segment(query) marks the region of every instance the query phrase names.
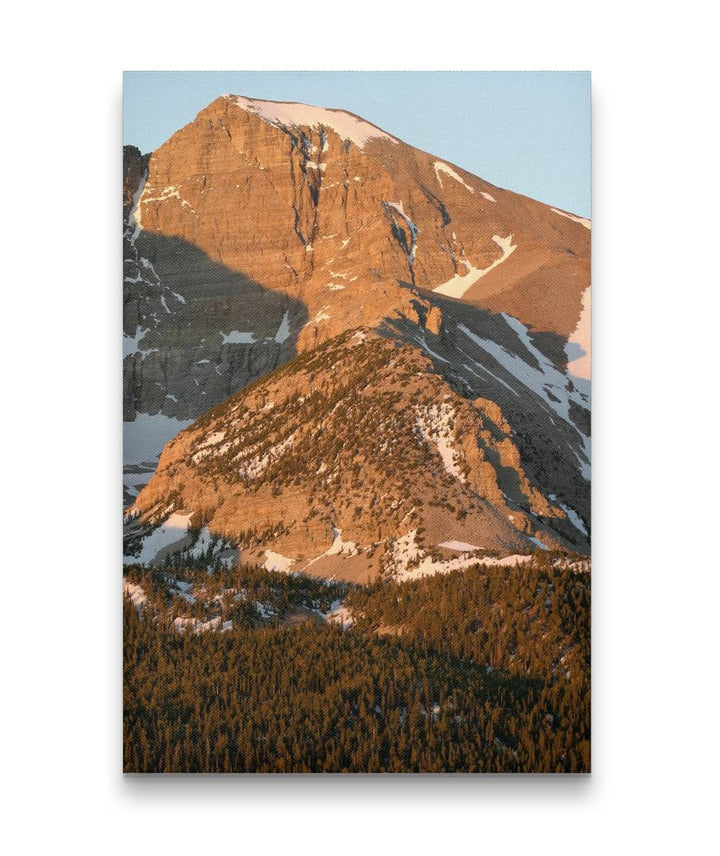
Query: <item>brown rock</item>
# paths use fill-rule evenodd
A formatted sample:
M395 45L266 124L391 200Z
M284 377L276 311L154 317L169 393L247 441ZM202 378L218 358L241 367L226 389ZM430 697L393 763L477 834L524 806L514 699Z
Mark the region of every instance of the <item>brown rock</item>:
M437 336L439 336L441 332L442 320L442 312L439 307L433 306L428 313L425 326L427 330Z
M528 481L508 440L486 443L482 438L482 415L429 370L429 361L411 346L399 347L364 330L345 334L298 358L214 409L166 446L156 473L131 510L146 524L160 523L172 511L192 512L216 535L239 544L244 560L265 561L266 550L294 559L296 571L306 568L318 574L331 567L342 576L344 558L352 559L352 576L374 573L390 559L392 541L414 529L421 544L428 532L443 540L453 538L489 549L528 549L529 524L523 508L539 514L542 496ZM557 533L548 531L547 536L557 546L570 544Z

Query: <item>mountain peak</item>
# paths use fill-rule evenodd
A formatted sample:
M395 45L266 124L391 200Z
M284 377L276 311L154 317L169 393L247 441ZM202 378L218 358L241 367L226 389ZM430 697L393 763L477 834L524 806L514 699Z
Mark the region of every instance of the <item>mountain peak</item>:
M132 427L126 435L147 437L150 423L158 440L153 451L128 457L128 502L136 497L164 443L186 424L239 390L271 374L300 353L313 352L325 342L362 327L411 346L431 360L434 372L463 398L490 400L500 407L510 429L499 433L498 448L490 447L488 465L498 467L499 491L487 500L506 523L518 508L543 516L529 489L506 510L503 504L521 478L508 475L519 463L532 490L555 496L583 520L589 520L589 388L577 377L589 348L590 230L573 216L495 186L450 163L396 140L351 112L229 95L217 98L146 160L128 150L125 195L125 414ZM357 533L353 517L329 522L366 545L378 539L372 532ZM488 546L479 532L438 532L437 544L449 539ZM398 448L414 448L418 425L397 435ZM528 533L511 522L508 548L516 549ZM578 528L560 535L584 549L585 534ZM329 523L311 547L322 553L331 532ZM298 554L312 555L309 545L297 545Z
M356 115L343 110L320 107L300 103L264 100L235 95L225 95L224 98L247 112L253 113L276 127L326 127L332 129L343 139L352 141L361 150L371 139L385 139L397 145L398 140L373 124Z

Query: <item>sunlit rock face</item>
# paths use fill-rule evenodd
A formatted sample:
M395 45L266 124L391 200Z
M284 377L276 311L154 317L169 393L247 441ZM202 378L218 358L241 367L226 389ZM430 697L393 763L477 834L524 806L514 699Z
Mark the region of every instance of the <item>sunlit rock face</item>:
M132 503L154 470L161 447L190 422L260 378L270 384L288 361L361 328L374 348L402 346L400 364L412 365L421 378L408 387L431 408L400 429L395 440L404 449L431 447L446 418L445 403L464 416L452 442L470 472L464 478L442 469L466 499L425 522L426 531L440 529L439 516L466 511L467 526L454 526L456 541L518 549L530 539L587 549L589 521L589 337L590 223L585 220L491 185L436 156L415 149L360 118L342 111L223 95L148 157L128 146L124 174L124 411L126 422L126 503ZM344 511L321 522L308 503L320 476L300 467L293 483L270 483L238 502L245 512L273 523L279 495L294 522L290 532L265 547L299 562L317 558L339 538L365 547L379 540L406 536L417 525L383 508L378 520L351 521ZM186 509L205 514L215 501L197 464L185 473ZM346 343L310 384L333 386L332 370L344 378L357 351ZM302 436L305 425L333 426L332 411L299 409L290 419ZM221 532L244 529L227 496L212 517ZM144 515L165 496L167 468L137 501ZM221 455L213 478L230 485L236 467ZM331 554L311 567L361 561L358 554ZM470 494L486 509L481 527L471 505ZM382 389L390 391L390 376L373 375ZM366 566L379 570L385 547ZM414 402L403 392L402 407L413 413ZM352 424L341 433L352 449ZM373 470L357 449L358 466Z

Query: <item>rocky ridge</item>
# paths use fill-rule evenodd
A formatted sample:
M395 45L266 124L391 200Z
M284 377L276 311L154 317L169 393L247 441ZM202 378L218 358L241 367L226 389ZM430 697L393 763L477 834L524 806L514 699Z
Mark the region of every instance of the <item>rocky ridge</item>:
M573 520L559 502L550 502L525 474L512 430L497 403L481 398L471 401L455 393L435 372L429 359L414 347L387 340L366 329L346 333L300 356L210 411L166 446L154 477L136 500L130 516L132 537L171 518L184 521L167 540L174 550L196 552L200 541L205 551L215 544L238 547L240 558L272 568L362 580L379 573L406 572L429 561L457 563L457 556L487 551L520 552L536 549L588 549L583 521Z

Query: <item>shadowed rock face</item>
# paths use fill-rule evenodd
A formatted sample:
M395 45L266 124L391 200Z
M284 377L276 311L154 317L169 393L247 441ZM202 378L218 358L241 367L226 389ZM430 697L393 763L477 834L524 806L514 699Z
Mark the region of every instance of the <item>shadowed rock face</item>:
M151 474L163 445L184 425L243 386L286 362L296 351L297 334L308 318L303 303L287 294L269 290L241 272L230 269L184 239L141 229L135 219L138 200L145 184L147 157L141 157L137 149L125 148L124 195L123 417L125 421L125 503L131 502Z
M534 334L510 315L491 313L457 301L434 297L431 305L419 291L411 315L386 320L380 329L384 335L411 343L428 356L434 369L455 392L470 399L480 398L495 402L512 429L512 435L528 475L546 494L578 511L585 521L590 521L590 390L588 381L570 376L564 370L564 338L552 333Z
M344 112L224 96L217 99L148 158L128 146L124 178L125 312L124 410L130 433L145 419L160 419L157 449L189 421L294 357L360 326L412 347L450 394L498 407L513 450L483 452L501 493L480 498L496 509L521 490L510 508L552 519L528 524L528 531L551 531L551 542L586 549L589 514L589 382L568 375L567 360L579 357L576 333L590 279L590 223L492 185L446 162L404 144L362 120ZM129 504L156 464L145 451L125 459L128 466L142 465L125 497ZM327 535L327 523L304 547L315 550ZM222 517L223 533L237 524ZM282 497L302 486L282 486ZM501 542L500 529L488 539Z
M163 413L180 419L193 418L240 388L286 361L295 353L296 332L306 321L304 304L284 294L271 291L241 273L231 271L182 239L142 232L135 245L139 261L126 266L124 317L125 419L133 420L135 413Z

